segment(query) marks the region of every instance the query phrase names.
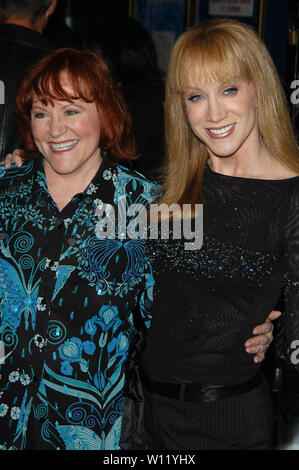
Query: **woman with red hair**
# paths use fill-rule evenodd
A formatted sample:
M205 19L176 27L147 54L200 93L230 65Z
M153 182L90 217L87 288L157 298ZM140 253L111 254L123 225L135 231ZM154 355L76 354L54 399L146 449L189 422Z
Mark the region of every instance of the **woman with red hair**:
M151 303L152 277L144 252L144 242L122 233L127 228L117 223L119 238L106 240L98 236L99 223L118 209L138 203L140 207L145 207L152 199L155 185L138 174L112 162L136 158L129 113L104 61L97 54L69 49L55 50L31 68L18 90L16 103L21 145L25 162L21 168L2 169L0 202L2 210L0 218L0 290L1 306L0 336L4 352L1 368L0 391L0 444L2 449L119 449L123 404L124 364L135 329L132 312L138 304L145 322L149 322L148 309ZM110 162L103 156L109 153Z

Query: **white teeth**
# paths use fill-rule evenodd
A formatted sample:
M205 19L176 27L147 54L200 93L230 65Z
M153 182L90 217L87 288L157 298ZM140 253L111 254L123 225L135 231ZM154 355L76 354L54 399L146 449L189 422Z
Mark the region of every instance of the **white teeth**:
M234 125L235 124L230 124L232 125L229 125L220 129L209 129L209 133L210 132L213 134L222 134L228 132Z
M74 140L66 143L57 144L51 143L50 144L53 150L58 151L65 150L69 149L73 147L77 144L78 140Z

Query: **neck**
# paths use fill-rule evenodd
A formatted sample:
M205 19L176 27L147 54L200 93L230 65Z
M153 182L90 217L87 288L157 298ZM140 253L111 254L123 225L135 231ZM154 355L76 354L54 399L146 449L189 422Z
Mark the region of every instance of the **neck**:
M14 18L8 18L2 23L7 24L11 24L25 27L26 28L30 29L39 33L42 34L44 27L45 22L42 16L34 23L32 23L29 19L21 18L16 18L12 17Z
M44 169L49 193L60 211L69 203L76 194L84 192L97 172L103 159L100 157L97 165L89 168L83 166L81 170L75 174L61 174L56 172L46 160L44 160Z
M235 154L225 157L220 157L209 152L210 161L209 162L210 166L215 172L229 176L252 177L258 177L268 172L271 167L277 162L263 144L262 142L256 142L256 145L243 145L242 152L236 152Z

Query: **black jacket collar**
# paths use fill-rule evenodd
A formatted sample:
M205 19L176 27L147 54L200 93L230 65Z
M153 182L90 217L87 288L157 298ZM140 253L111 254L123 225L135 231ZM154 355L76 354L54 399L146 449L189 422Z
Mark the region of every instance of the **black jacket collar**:
M11 24L4 24L0 26L0 42L7 42L15 44L25 45L39 49L44 49L46 53L48 50L52 48L51 44L48 41L43 35L35 31L25 27L17 25Z

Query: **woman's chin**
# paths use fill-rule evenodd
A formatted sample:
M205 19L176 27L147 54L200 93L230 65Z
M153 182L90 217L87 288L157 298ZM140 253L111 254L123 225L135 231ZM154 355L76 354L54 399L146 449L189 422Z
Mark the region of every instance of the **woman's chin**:
M47 159L45 159L45 164L44 162L45 170L46 170L54 172L60 175L69 175L73 173L76 173L76 171L80 167L75 165L70 162L56 161L50 161Z
M52 166L51 164L51 170L57 174L63 176L63 175L68 176L72 175L73 174L75 175L78 170L78 168L76 167L70 167L56 166Z

